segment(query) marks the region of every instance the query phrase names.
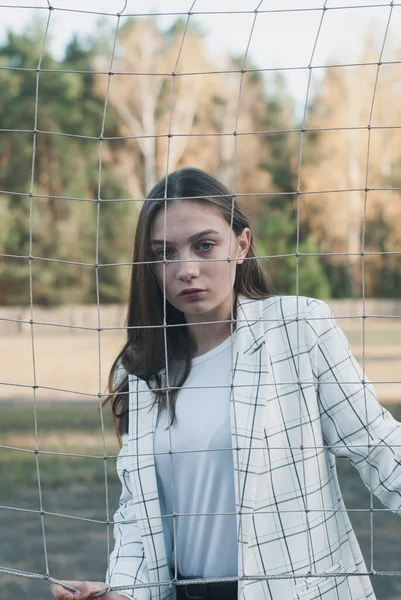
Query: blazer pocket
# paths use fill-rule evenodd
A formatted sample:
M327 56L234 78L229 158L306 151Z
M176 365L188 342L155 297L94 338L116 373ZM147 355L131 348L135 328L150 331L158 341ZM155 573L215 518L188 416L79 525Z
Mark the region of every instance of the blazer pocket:
M339 574L346 572L342 561L339 561L329 568L321 571L329 576L325 577L308 577L300 583L293 587L294 596L294 600L315 600L322 598L322 593L337 581L340 584L346 576L338 577Z

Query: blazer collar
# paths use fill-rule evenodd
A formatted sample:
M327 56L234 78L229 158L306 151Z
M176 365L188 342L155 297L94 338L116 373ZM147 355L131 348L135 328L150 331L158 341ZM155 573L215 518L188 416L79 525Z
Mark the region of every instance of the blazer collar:
M243 295L239 294L237 298L237 323L233 341L235 350L243 354L252 354L257 351L264 342L263 311L263 301L248 298Z

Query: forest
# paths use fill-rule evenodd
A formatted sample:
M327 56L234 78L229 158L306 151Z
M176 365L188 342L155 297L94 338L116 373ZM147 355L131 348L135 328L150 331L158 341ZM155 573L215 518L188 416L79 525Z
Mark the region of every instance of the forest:
M35 23L20 35L10 31L0 49L0 305L24 305L30 301L43 306L80 303L118 303L127 301L127 282L137 215L143 200L156 181L168 171L189 165L210 171L236 193L252 220L258 251L278 293L294 293L325 298L401 296L401 49L394 49L394 61L378 65L379 50L368 36L359 60L362 66L327 67L301 118L281 74L262 74L248 59L244 68L241 56L226 56L224 68L215 64L207 52L203 32L188 28L182 45L184 25L179 19L169 30L161 30L153 19L129 20L119 30L114 53L106 35L71 39L61 60L44 49L38 71L44 31Z

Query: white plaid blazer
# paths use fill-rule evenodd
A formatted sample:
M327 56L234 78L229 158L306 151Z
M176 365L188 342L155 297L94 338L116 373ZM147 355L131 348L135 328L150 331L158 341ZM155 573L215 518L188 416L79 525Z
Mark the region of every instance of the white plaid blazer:
M357 468L366 486L392 511L401 510L401 426L377 401L372 386L351 354L347 340L335 322L329 308L323 301L305 297L279 296L253 301L240 295L237 310L237 328L233 335L233 364L230 415L236 488L238 547L238 599L246 600L374 600L374 594L360 550L345 508L336 473L335 456L346 457ZM129 433L125 435L116 466L123 486L120 504L114 518L115 547L110 557L106 581L113 586L127 586L123 593L138 600L167 600L176 597L166 554L153 453L153 441L158 409L149 410L153 399L147 383L129 374Z

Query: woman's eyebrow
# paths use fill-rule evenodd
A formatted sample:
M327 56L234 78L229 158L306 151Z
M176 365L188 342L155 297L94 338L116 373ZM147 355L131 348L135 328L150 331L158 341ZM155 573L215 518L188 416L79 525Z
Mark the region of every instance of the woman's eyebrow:
M209 229L202 231L191 236L188 239L189 242L195 241L197 239L205 235L211 234L212 233L219 234L220 232L216 230L212 229ZM164 244L164 240L157 239L153 239L151 242L152 245L156 245L159 244L163 245ZM171 244L173 243L167 240L166 239L166 244Z

